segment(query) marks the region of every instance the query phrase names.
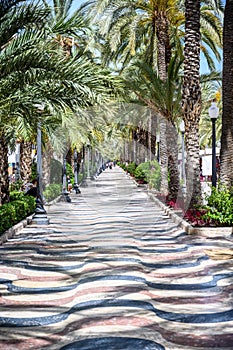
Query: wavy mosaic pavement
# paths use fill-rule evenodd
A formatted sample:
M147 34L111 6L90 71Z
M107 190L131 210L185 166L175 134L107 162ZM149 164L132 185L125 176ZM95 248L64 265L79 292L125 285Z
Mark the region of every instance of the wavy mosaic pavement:
M204 250L214 248L233 247L233 239L205 238L188 236L169 219L148 197L144 189L137 188L120 169L114 168L103 173L98 179L82 190L82 196L72 195L72 203L59 203L51 207L48 212L51 224L47 227L28 226L12 239L0 247L0 350L37 350L41 349L84 350L233 350L233 265L231 260L210 260Z

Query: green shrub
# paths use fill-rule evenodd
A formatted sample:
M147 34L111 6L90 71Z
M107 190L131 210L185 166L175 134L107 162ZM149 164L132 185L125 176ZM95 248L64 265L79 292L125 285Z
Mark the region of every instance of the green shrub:
M10 204L5 204L0 207L0 233L2 233L4 232L15 224L16 224L17 220L16 219L15 207Z
M34 197L30 196L26 195L28 196L24 196L23 199L24 203L26 203L28 207L28 214L29 214L33 213L36 207L36 202Z
M217 189L214 187L212 187L212 191L210 196L206 197L207 203L205 207L206 211L205 215L202 217L206 220L211 219L212 221L215 225L224 226L232 226L233 224L233 188L229 190L223 187Z
M147 174L149 169L147 169L147 163L142 163L139 165L138 166L135 171L135 176L136 180L140 180L146 182L147 182Z
M135 171L137 166L135 162L133 162L129 164L126 168L126 169L133 177L135 175Z
M23 198L25 198L24 192L20 191L13 191L11 192L10 193L10 202L17 200L19 200Z
M61 193L62 189L62 185L60 184L52 184L48 186L47 186L45 190L44 189L43 194L47 202L48 202L58 197Z
M35 199L34 197L28 196L24 196L24 193L14 191L16 192L11 193L10 196L10 202L1 206L0 207L0 234L1 234L13 226L20 221L24 219L29 215L34 212L36 206Z
M158 190L160 189L161 179L160 167L157 161L155 159L154 161L142 163L136 168L135 172L135 176L136 180L142 181L149 184L152 187Z
M117 165L122 168L122 169L126 171L127 169L127 168L126 164L119 162L117 162Z

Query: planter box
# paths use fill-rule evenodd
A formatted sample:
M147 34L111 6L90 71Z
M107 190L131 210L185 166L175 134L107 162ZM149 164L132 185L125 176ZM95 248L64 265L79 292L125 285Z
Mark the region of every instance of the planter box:
M176 214L174 210L168 207L163 203L150 191L148 191L148 196L167 214L172 220L174 222L179 226L183 228L184 231L188 234L192 234L199 235L205 237L226 237L230 238L231 236L233 239L233 227L197 227L193 226L188 222L185 220L180 216Z

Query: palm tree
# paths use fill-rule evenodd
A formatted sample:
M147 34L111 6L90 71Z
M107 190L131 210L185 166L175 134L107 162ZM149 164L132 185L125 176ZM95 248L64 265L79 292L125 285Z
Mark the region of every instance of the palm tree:
M223 43L223 88L222 86L223 94L223 103L222 126L221 148L220 159L221 159L220 163L221 175L220 174L221 183L229 187L233 186L233 116L233 104L232 100L233 82L233 64L232 60L233 50L233 21L232 17L233 11L233 4L231 0L226 0L224 20Z
M136 56L160 71L161 67L160 78L165 71L165 66L164 61L168 65L172 50L180 51L181 56L183 51L184 25L185 21L184 6L183 0L153 0L143 1L135 0L131 1L93 0L86 3L91 9L91 17L95 18L100 31L104 57L108 63L112 60L117 60L118 65L121 63L124 68ZM213 55L219 62L221 58L218 48L222 48L222 17L223 9L220 1L216 0L206 0L201 2L201 50L208 63L210 70L215 70Z
M45 40L31 32L24 31L22 34L8 44L0 54L1 69L0 70L0 94L1 98L0 103L2 116L1 121L1 134L2 146L5 151L2 161L5 161L2 166L1 191L3 202L7 201L9 196L8 175L4 165L7 161L7 154L4 139L4 133L7 123L12 124L17 122L17 118L21 117L29 120L30 126L36 130L36 120L34 104L42 101L46 102L47 107L44 115L43 126L51 124L55 126L63 121L61 117L68 108L76 113L83 114L83 109L98 103L105 102L113 95L115 82L120 80L110 75L109 71L94 63L84 57L73 57L68 60L64 59L64 52L51 50L49 45Z
M25 28L30 28L34 30L45 23L47 15L47 11L34 4L27 4L26 7L23 0L2 0L0 7L0 59L1 63L0 74L1 83L0 92L1 119L0 130L0 146L1 150L0 179L0 203L8 202L9 196L8 162L7 153L8 155L8 149L5 134L5 129L4 124L6 109L9 109L10 104L9 93L11 88L12 80L9 73L18 70L16 55L22 54L22 52L15 50L14 53L16 56L7 56L7 51L9 54L9 46L14 47L16 42L18 42L19 32L25 30ZM28 47L28 41L23 48ZM8 61L10 57L12 61ZM18 78L22 79L22 75Z
M162 80L166 80L168 67L172 51L178 51L182 57L182 42L184 34L183 30L184 20L184 9L182 1L161 1L157 0L153 1L112 1L96 0L89 3L94 4L101 33L106 41L104 43L104 49L109 58L117 60L118 66L120 62L123 68L127 67L129 63L134 62L135 58L147 62L158 72L159 76ZM221 47L221 22L217 11L221 10L221 6L216 4L215 1L205 0L203 4L201 13L203 42L201 47L204 54L211 69L214 69L213 61L210 56L207 48L208 46L219 60L220 56L217 47ZM166 125L162 122L161 129L163 131L161 139L162 164L163 168L162 173L162 186L166 193L167 181L166 169L169 165L166 159L166 147L164 133L166 134Z
M167 79L164 81L157 75L151 67L145 64L139 63L135 66L133 66L126 78L126 83L129 87L136 95L139 100L150 108L158 115L163 119L163 123L160 123L160 127L164 125L166 129L165 133L160 128L160 136L165 138L164 143L168 149L165 155L162 151L161 158L161 162L167 164L167 155L169 155L168 164L168 168L170 176L169 191L169 197L177 198L179 187L178 160L177 136L176 122L181 116L180 106L181 96L181 80L179 73L182 62L177 56L173 56L168 67ZM163 182L161 185L163 193L166 193L166 188L163 188Z
M186 176L187 180L187 192L190 202L190 206L199 203L201 196L200 174L199 153L199 123L201 111L201 96L200 77L199 73L200 67L200 0L195 1L191 0L185 0L185 37L184 60L183 98L182 103L183 114L184 116L186 141L187 163L187 172Z
M171 56L170 33L170 24L173 18L175 18L180 14L176 5L176 0L170 0L162 1L158 0L140 1L136 0L130 1L111 1L95 0L95 10L98 15L99 22L99 15L103 12L102 22L99 25L102 34L109 43L110 49L113 52L116 59L120 59L123 69L136 58L141 57L141 59L152 67L158 74L161 80L166 80L167 76L167 70ZM163 130L160 143L162 159L161 165L162 169L162 187L164 192L168 193L168 176L167 169L168 163L166 143L166 125L161 119L161 131ZM137 137L143 144L149 146L153 149L156 143L155 130L151 130L151 136L149 141L148 134L143 130L139 129L140 133ZM152 114L151 121L151 125L155 126L157 122L156 114Z
M97 22L97 26L99 23L100 32L109 43L110 49L114 54L114 58L118 59L118 64L121 62L124 67L130 62L135 55L143 57L143 60L158 70L159 74L162 79L166 77L166 69L171 56L170 35L169 25L174 17L178 16L179 12L176 4L176 0L167 0L163 1L157 0L141 1L137 0L115 1L111 0L107 1L99 0L89 2L92 6L92 11L96 14Z

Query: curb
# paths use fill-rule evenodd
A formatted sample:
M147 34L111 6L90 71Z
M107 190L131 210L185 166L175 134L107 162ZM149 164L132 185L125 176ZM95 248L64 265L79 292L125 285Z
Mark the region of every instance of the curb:
M0 236L0 245L1 245L7 241L9 239L13 237L24 228L32 222L32 219L34 214L31 215L10 228L6 231Z
M35 214L34 213L30 215L30 216L23 220L19 222L15 225L10 228L0 235L0 244L1 245L7 241L11 238L12 238L24 228L32 223L33 218ZM59 202L62 196L60 195L52 201L43 206L48 207Z
M148 188L148 185L138 184L133 177L125 172L126 176L138 187L143 187L146 192L147 190L147 194L150 199L154 201L169 218L176 224L180 227L189 235L195 235L207 238L219 238L223 237L232 239L233 237L233 227L195 227L193 226L181 217L174 212L174 210L168 207L158 199L154 193Z
M44 203L44 207L48 207L54 204L55 204L61 200L62 196L63 195L60 195L53 200L45 204Z
M148 190L148 194L149 198L153 200L168 216L175 223L180 227L189 235L193 235L193 234L204 237L209 238L219 237L232 238L233 231L233 227L195 227L193 226L178 215L172 209L168 207L157 198L153 193Z

